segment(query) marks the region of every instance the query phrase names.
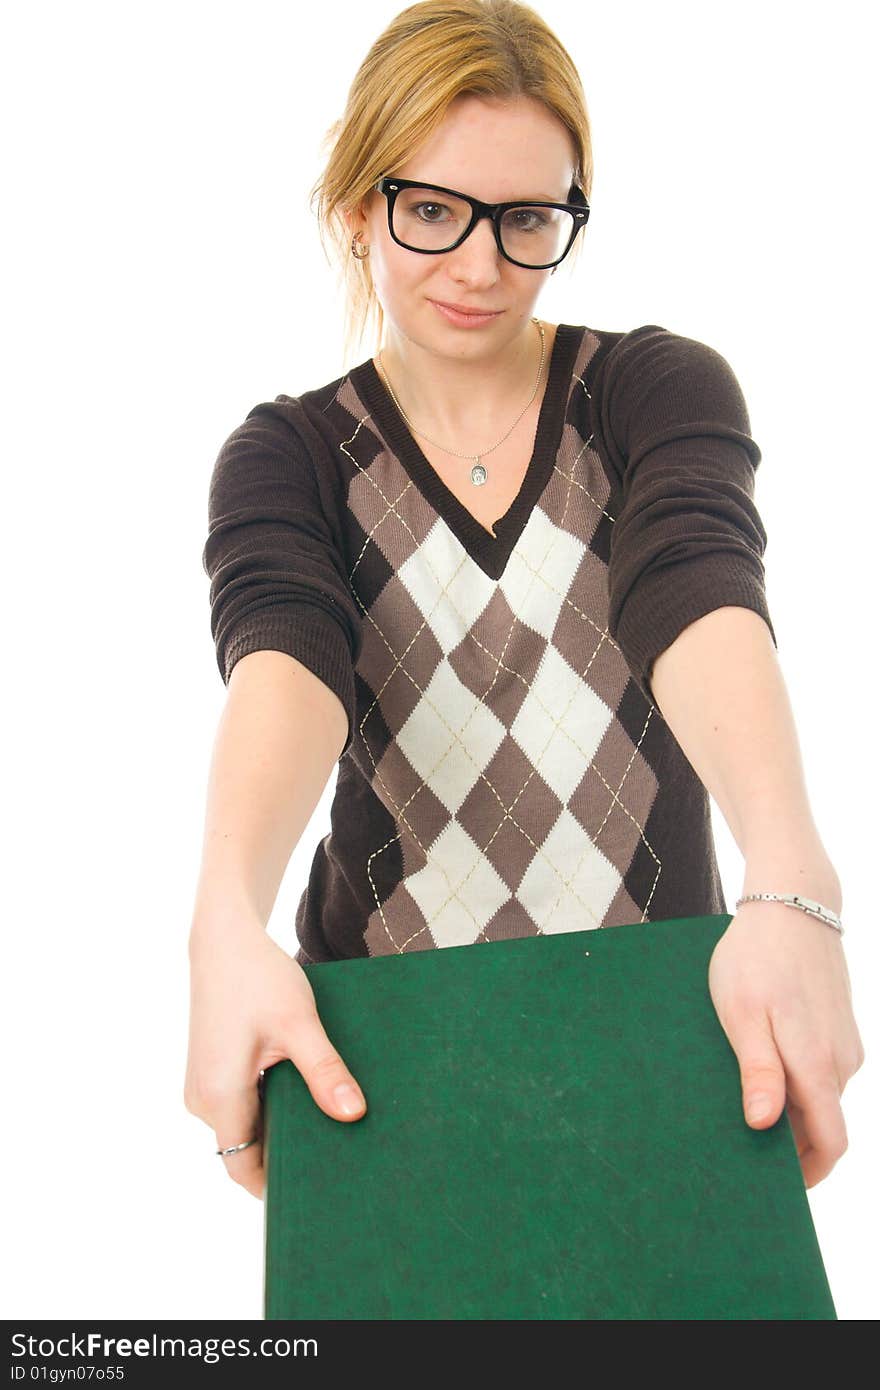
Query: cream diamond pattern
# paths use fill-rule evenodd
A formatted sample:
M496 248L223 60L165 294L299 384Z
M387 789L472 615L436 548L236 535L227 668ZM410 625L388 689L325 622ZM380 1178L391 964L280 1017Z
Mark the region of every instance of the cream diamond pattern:
M426 919L436 944L441 947L473 943L495 912L510 896L507 886L458 821L452 820L431 847L428 863L420 870L406 878L406 886Z
M597 694L577 675L554 647L547 647L530 690L511 726L511 735L562 801L566 802L583 776L584 767L589 765L614 714Z
M422 543L399 569L399 577L425 618L445 654L451 652L464 638L491 598L495 588L495 582L476 565L443 521L438 521Z
M459 679L445 656L440 662L421 698L398 735L398 745L417 773L452 814L458 810L497 750L505 734L504 724Z
M590 839L569 810L564 808L543 845L541 854L536 855L521 882L516 896L544 932L549 934L599 927L621 881L621 875Z
M498 583L516 617L547 638L551 638L563 603L587 547L577 538L554 524L540 507L536 505Z

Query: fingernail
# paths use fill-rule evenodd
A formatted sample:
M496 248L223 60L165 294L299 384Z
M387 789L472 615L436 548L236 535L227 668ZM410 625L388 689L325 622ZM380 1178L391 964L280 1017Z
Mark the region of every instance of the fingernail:
M771 1112L772 1107L770 1097L765 1094L759 1094L751 1097L748 1104L747 1113L747 1120L750 1122L760 1121L767 1117Z
M346 1115L353 1115L359 1112L363 1107L363 1099L358 1089L350 1083L342 1083L333 1090L334 1099L339 1109Z

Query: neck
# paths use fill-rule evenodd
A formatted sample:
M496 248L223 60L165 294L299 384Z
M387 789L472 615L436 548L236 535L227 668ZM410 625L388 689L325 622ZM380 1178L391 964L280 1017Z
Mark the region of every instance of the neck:
M535 388L542 349L541 333L529 318L515 338L489 357L447 357L428 350L391 327L380 353L373 360L380 375L389 385L406 416L418 427L439 440L450 441L451 446L476 439L478 444L509 427L517 412L523 409ZM541 375L545 379L555 330L544 325L544 362Z

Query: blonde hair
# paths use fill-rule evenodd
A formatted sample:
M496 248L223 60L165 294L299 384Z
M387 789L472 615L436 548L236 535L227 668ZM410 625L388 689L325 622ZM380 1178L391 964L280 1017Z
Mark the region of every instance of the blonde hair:
M347 362L353 346L362 340L372 319L376 351L383 340L384 315L373 286L368 259L358 261L351 255L351 231L343 216L366 198L378 178L400 166L433 134L456 97L470 95L508 99L525 96L537 99L560 120L570 134L576 158L574 180L589 198L593 172L590 126L581 79L568 53L540 16L531 7L514 0L422 0L400 12L374 42L354 77L342 117L327 130L321 149L331 148L324 170L310 192L310 207L316 212L325 258L328 238L338 264L346 307L344 353ZM580 236L568 260L579 248Z

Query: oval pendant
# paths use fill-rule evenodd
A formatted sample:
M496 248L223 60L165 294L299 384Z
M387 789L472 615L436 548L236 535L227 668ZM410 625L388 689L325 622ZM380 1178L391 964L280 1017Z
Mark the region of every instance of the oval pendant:
M476 486L481 486L486 482L488 474L486 468L481 464L476 464L471 471L471 477L472 483Z

